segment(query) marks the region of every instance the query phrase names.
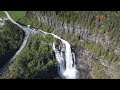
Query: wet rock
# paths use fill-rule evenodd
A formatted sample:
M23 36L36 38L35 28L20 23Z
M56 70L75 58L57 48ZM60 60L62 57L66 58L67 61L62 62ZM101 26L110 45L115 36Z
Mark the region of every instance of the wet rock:
M85 49L78 45L74 45L76 46L72 46L72 51L75 52L76 61L78 72L79 70L79 78L86 79L86 78L90 78L90 76L89 72L91 71L92 65L92 61L91 57L92 59L92 54L90 52L83 50ZM86 58L87 59L82 58L84 55Z

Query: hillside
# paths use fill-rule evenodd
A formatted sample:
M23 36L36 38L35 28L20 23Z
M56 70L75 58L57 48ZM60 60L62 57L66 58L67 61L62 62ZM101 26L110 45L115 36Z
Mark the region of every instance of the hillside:
M118 11L27 11L25 16L24 16L17 21L23 25L31 25L32 27L39 28L48 32L54 33L70 43L71 44L71 48L72 50L75 54L77 69L79 72L79 78L88 79L90 78L95 79L119 79L120 77L120 27L119 22L120 24L120 12ZM46 38L42 38L45 37L40 35L33 36L31 35L25 48L22 52L14 61L2 76L2 78L53 78L57 77L56 67L56 62L55 57L51 48L48 44L49 43L50 45L52 41L50 37ZM42 43L46 43L47 41L47 46ZM21 72L18 74L19 70ZM46 75L49 73L51 75ZM19 66L16 68L14 67ZM7 74L10 73L10 75Z

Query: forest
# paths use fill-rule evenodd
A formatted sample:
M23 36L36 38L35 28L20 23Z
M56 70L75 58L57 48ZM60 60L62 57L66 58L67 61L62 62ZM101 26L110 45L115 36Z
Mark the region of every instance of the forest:
M93 59L92 57L93 63L92 69L93 68L94 68L91 72L93 77L100 78L120 78L120 72L119 74L120 66L119 64L120 60L120 29L119 25L120 19L120 12L118 11L32 11L31 12L27 12L27 18L32 18L36 19L36 26L44 30L47 30L56 34L69 42L72 46L73 47L76 45L78 45L83 48L89 52L91 52L93 55ZM57 28L61 27L59 25L59 23L56 29L54 24L53 26L52 24L58 23L62 22L63 22L66 23L69 27L69 24L74 26L73 28L75 28L75 25L81 26L80 27L84 30L86 30L90 32L90 34L93 34L100 37L97 38L102 40L101 41L97 43L93 41L89 40L89 38L84 38L83 36L85 36L85 32L81 37L79 34L79 30L76 36L74 33L65 32L65 31ZM47 21L43 21L45 22L40 21L38 23L37 16L45 18L46 17L48 18ZM102 64L101 62L108 62L107 67ZM81 58L85 59L87 55L83 55ZM106 42L109 42L109 44L106 44ZM33 27L35 23L35 22L34 22ZM81 60L80 58L78 61ZM98 60L98 62L95 61ZM45 28L48 27L47 29ZM49 23L45 23L47 22ZM50 21L51 23L50 25ZM110 73L111 71L111 75ZM29 22L29 19L28 20ZM102 72L99 72L100 71ZM98 73L100 74L97 74Z
M103 78L101 79L110 78L120 78L120 72L119 74L120 67L119 62L120 64L120 24L119 26L120 20L120 11L26 11L26 15L16 21L25 26L30 25L33 27L38 28L39 28L48 32L51 32L56 34L65 40L67 40L71 45L72 49L77 46L82 48L87 51L92 53L93 55L91 59L92 59L92 63L91 76L93 78ZM36 36L30 35L28 42L26 46L21 53L17 57L10 65L6 71L0 76L0 78L50 78L54 78L58 77L56 68L57 64L54 53L51 48L51 45L54 40L51 36L44 36L40 34L34 35ZM22 31L23 30L17 30L18 27L13 26L11 23L7 22L6 21L6 25L1 29L0 30L1 35L0 36L0 48L0 65L2 66L15 52L20 46L22 42L24 35ZM72 34L68 32L67 33L63 30L56 28L51 25L41 22L43 21L38 21L38 20L37 16L42 17L47 17L49 22L49 19L54 20L56 23L63 22L69 25L69 24L74 26L77 25L90 32L90 34L93 34L100 37L101 38L101 42L96 43L95 41L89 40L89 38L83 38L78 31L76 36L73 32ZM84 54L78 60L78 61L82 60L88 62L87 60L88 56ZM101 64L101 61L108 62L109 68ZM108 44L104 44L107 37L107 41L111 42ZM57 45L61 42L55 40ZM16 31L12 32L11 31L15 29L15 30ZM76 54L79 53L76 50ZM5 59L3 57L6 55ZM10 56L8 55L13 54Z
M57 64L54 56L54 52L52 51L51 46L49 42L48 36L45 37L38 34L35 36L30 35L28 42L26 46L20 55L18 55L16 59L12 62L11 63L7 70L4 72L0 78L9 79L9 78L16 79L22 78L23 79L49 79L58 77L56 64ZM48 42L46 42L47 40Z
M11 23L12 22L6 21L5 23L5 27L4 25L3 28L0 29L0 68L12 57L19 48L21 46L24 36L24 34L22 30L20 30L20 28Z
M118 11L39 11L37 12L33 11L35 12L27 12L26 17L27 20L23 19L21 19L21 21L24 20L27 22L21 22L23 23L27 23L39 28L44 29L42 30L47 30L49 32L53 32L61 37L62 37L66 40L67 40L73 44L73 45L81 43L80 40L79 39L83 40L82 44L81 44L82 46L83 47L90 50L91 51L93 51L93 53L97 54L97 58L98 56L102 56L105 61L107 58L111 60L109 61L120 61L120 55L115 53L114 51L118 49L119 51L120 49L120 30L118 21L119 23L120 21L120 12ZM94 42L89 40L85 40L84 38L79 38L79 36L73 36L73 34L66 33L62 30L57 30L53 27L51 25L45 24L37 20L36 15L42 16L46 16L50 18L54 18L56 21L61 22L59 21L64 21L64 22L69 24L70 23L81 25L81 26L89 31L94 33L95 34L100 36L100 38L105 38L107 33L107 37L108 36L110 42L112 42L108 45L104 46L103 44L99 43L98 44ZM33 14L38 13L35 15ZM109 54L110 53L112 54Z

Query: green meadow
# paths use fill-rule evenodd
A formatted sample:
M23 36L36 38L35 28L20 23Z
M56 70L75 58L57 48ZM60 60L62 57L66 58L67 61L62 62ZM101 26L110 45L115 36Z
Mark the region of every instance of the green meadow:
M6 16L4 12L2 11L0 11L0 17L5 17Z
M8 11L12 18L16 21L23 17L24 16L25 16L26 11ZM2 11L0 11L0 17L5 17L6 16L4 12Z
M14 20L16 21L23 17L24 16L25 16L26 11L9 11L9 13Z

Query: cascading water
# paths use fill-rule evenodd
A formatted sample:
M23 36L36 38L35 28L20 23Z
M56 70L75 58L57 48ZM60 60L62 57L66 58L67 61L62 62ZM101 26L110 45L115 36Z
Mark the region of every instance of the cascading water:
M52 47L55 53L56 59L58 63L58 69L59 71L58 72L59 74L67 79L75 79L79 77L77 75L78 71L76 69L75 60L75 56L76 55L72 54L70 44L66 41L62 39L56 35L52 33L48 33L39 29L39 31L45 34L49 34L53 36L54 38L59 39L62 43L64 47L65 45L65 51L64 49L65 53L65 58L63 58L63 53L62 49L60 52L55 48L55 44L53 42L53 47Z
M59 75L63 76L61 75L63 74L65 70L65 66L64 62L63 53L61 51L61 53L55 48L55 44L53 42L53 47L52 47L55 53L55 56L58 63L58 71Z
M76 79L77 77L77 73L78 71L76 69L75 60L75 56L72 52L71 54L71 49L70 44L66 41L62 39L56 35L52 33L51 35L52 35L56 38L60 40L61 40L62 44L65 45L65 57L64 59L62 54L63 54L62 50L60 54L59 51L55 48L55 44L53 42L53 49L55 53L55 55L59 65L57 66L60 68L59 72L61 73L59 74L63 76L67 79ZM64 65L64 63L66 60L66 65Z

